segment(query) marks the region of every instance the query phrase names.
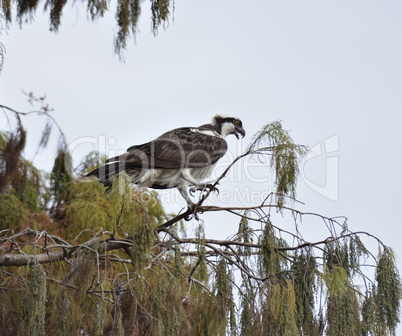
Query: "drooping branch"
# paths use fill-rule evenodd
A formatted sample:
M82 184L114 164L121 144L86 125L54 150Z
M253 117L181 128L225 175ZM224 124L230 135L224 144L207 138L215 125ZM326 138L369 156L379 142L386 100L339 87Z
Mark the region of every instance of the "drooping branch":
M27 228L22 231L7 237L0 238L0 249L4 254L0 256L0 266L24 266L36 264L51 263L57 261L67 261L77 256L79 250L88 249L95 251L99 256L109 251L122 249L126 251L133 243L132 238L117 239L112 237L106 238L103 236L93 238L81 244L71 245L61 238L53 235L49 235L43 231L37 231ZM171 219L154 229L155 234L159 234L163 232L167 233L173 240L156 240L153 246L168 247L176 244L187 245L198 245L200 241L196 238L181 238L168 228L190 214L186 212ZM376 240L384 249L386 247L378 238L367 232L360 231L358 232L347 232L343 234L335 236L331 236L323 240L312 242L303 241L299 244L294 246L278 247L273 248L277 252L286 252L300 250L304 248L312 248L320 245L324 245L360 235L365 235ZM232 239L221 240L213 239L204 239L204 244L212 250L207 254L210 256L223 256L229 253L216 249L215 245L231 249L230 255L239 257L238 252L235 252L235 247L251 248L257 250L261 248L261 243L251 243L240 241L236 236ZM223 208L210 206L197 209L201 212L206 212L227 211L235 213L240 216L239 212L244 212L255 207L249 207ZM45 252L43 253L31 254L15 253L14 243L20 251L21 245L34 245L34 247ZM36 237L33 242L16 244L14 242L30 236ZM298 212L300 216L305 215L316 216L327 220L334 221L334 219L324 217L318 214L306 213ZM40 245L38 240L47 237L44 244ZM3 230L0 233L5 235L8 230ZM252 219L258 222L260 219ZM292 233L284 230L282 232ZM54 244L49 244L50 240Z
M121 55L122 51L126 48L129 37L135 38L138 28L140 16L142 11L143 1L137 0L120 0L117 4L115 15L117 27L117 33L115 37L115 49L116 53ZM22 26L23 23L33 21L35 17L35 13L40 4L40 0L19 0L15 7L13 1L3 1L0 7L0 28L2 28L3 24L7 27L12 21L12 9L16 11L17 22ZM174 10L174 2L171 0L151 0L151 20L153 34L157 35L158 30L161 26L166 28L170 18L173 14ZM63 9L68 2L67 0L56 0L51 2L47 1L44 2L44 10L49 12L49 27L52 32L57 32L62 22ZM88 17L93 21L97 20L102 17L111 10L110 2L103 0L96 1L88 0L87 5ZM0 71L5 52L3 44L0 43Z

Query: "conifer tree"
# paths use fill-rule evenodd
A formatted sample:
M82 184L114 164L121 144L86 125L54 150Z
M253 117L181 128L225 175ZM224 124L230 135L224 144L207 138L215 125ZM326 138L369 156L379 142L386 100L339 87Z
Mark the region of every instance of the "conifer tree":
M22 156L26 134L22 120L24 114L2 105L1 110L16 121L16 128L0 131L0 335L14 335L168 335L394 335L399 322L401 295L401 283L392 249L368 232L349 230L345 217L330 218L320 214L302 213L294 205L299 162L306 149L294 143L289 133L277 121L264 126L244 153L233 161L217 180L216 185L242 158L254 155L267 158L267 173L275 172L276 190L260 204L226 207L206 205L209 194L201 196L196 210L201 218L203 213L228 212L232 214L233 232L224 240L205 237L205 229L210 223L200 221L194 236L188 237L182 221L191 213L167 214L156 192L132 186L122 177L115 182L126 191L122 194L116 189L105 195L103 186L95 181L85 183L71 179L68 153L61 139L53 167L48 173L41 172ZM304 225L314 218L320 218L329 233L319 241L308 241L303 238ZM82 174L105 160L91 152L78 167ZM293 220L294 229L280 227L276 222L278 216L287 216ZM378 251L369 251L362 242L362 237L376 241ZM41 115L49 119L48 125L55 125L49 109L42 105ZM40 146L45 146L52 128L46 125ZM372 265L376 271L371 275L366 272L366 265Z

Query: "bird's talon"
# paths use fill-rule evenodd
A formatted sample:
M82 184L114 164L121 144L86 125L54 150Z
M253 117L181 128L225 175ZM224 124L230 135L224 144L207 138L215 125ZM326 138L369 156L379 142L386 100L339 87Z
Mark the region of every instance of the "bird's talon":
M219 191L218 188L215 188L217 187L211 184L207 184L206 187L211 191L215 193L217 193L217 195L219 195Z
M195 209L196 205L194 204L193 206L189 206L188 211L192 212L191 213L187 215L189 216L184 217L185 222L186 221L190 221L193 217L198 221L199 221L198 213L194 211L196 210ZM201 211L200 213L202 213Z
M189 193L191 197L194 197L195 191L196 193L196 188L194 187L190 187L189 189Z
M210 184L204 184L206 185L197 186L193 186L189 188L189 193L191 197L195 197L194 196L197 191L204 192L216 192L218 196L219 195L219 191L214 185Z

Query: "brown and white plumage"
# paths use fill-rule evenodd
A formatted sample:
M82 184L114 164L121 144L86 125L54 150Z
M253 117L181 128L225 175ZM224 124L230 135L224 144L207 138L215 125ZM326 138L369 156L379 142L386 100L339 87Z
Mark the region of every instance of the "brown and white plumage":
M151 141L140 145L131 146L124 154L108 159L105 165L91 172L87 176L96 176L106 187L111 187L117 174L124 171L129 176L132 183L146 187L161 189L172 188L176 187L187 202L191 209L194 205L189 196L188 192L190 185L193 189L204 189L206 185L201 182L211 174L218 160L223 157L227 150L227 144L225 137L230 134L234 134L239 139L240 134L243 138L245 133L240 120L234 116L215 115L211 124L206 124L199 127L184 127L171 130Z

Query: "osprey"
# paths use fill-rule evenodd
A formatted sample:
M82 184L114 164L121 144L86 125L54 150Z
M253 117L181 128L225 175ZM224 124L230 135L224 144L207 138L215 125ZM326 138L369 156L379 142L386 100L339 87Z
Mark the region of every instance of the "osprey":
M156 189L177 188L192 211L195 205L190 198L189 193L198 190L212 189L212 185L202 183L212 172L218 160L223 157L227 150L226 136L233 134L239 139L245 135L241 120L234 116L215 115L211 123L195 127L187 127L177 128L167 132L152 141L142 144L129 147L124 154L108 159L105 165L91 172L86 176L96 176L100 182L110 189L117 174L125 172L132 183L142 186Z

